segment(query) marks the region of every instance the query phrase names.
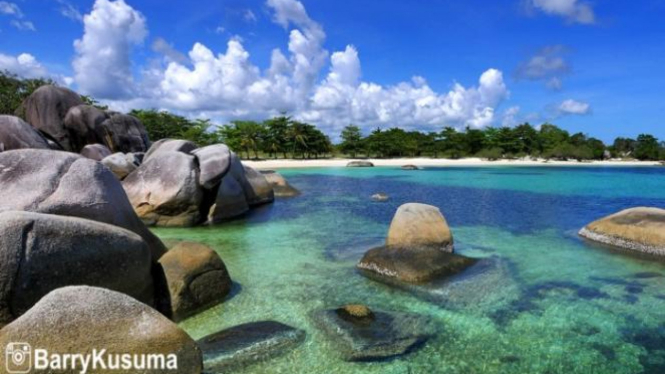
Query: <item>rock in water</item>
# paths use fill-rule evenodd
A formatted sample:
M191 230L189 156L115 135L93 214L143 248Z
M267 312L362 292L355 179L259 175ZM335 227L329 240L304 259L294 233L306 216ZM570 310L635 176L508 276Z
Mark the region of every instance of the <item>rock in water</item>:
M78 217L106 223L127 229L140 235L149 245L155 262L164 253L165 248L161 241L145 227L132 208L120 183L110 171L99 163L72 153L58 151L26 149L0 153L0 189L4 198L0 200L0 211L24 211Z
M181 152L161 152L146 160L139 168L127 176L121 183L124 188L134 209L140 218L148 225L167 226L192 226L198 224L200 219L200 206L203 194L198 184L198 170L194 157Z
M252 364L270 359L284 354L300 345L305 340L306 334L303 330L296 329L275 321L260 321L236 326L205 337L197 342L203 352L204 362L204 368L206 372L227 372L245 367Z
M289 184L283 176L275 171L271 170L262 170L261 172L269 183L272 185L275 197L292 197L300 195L300 191L295 188Z
M84 285L104 287L128 294L152 306L154 294L151 275L151 253L146 243L137 234L118 227L85 219L27 212L0 212L0 275L0 322L0 326L8 323L25 312L50 291L61 287L73 285Z
M231 218L239 216L246 213L249 209L245 194L241 186L238 182L232 175L227 175L222 181L217 192L215 203L211 206L208 217L208 223L213 224L225 221Z
M205 245L189 242L181 242L169 250L159 261L164 271L170 294L170 299L172 319L177 322L205 309L222 302L231 290L232 282L225 265L217 253Z
M665 256L665 210L657 208L640 207L624 210L591 223L579 231L579 235L590 240L625 249L657 255Z
M244 166L245 171L245 175L249 183L251 190L250 195L252 199L247 201L251 206L264 204L274 202L274 194L272 186L263 175L256 170L248 166Z
M137 169L137 165L133 161L135 157L131 154L116 153L111 155L110 155L101 160L101 163L105 166L120 180L122 180L128 175Z
M408 165L404 165L400 168L403 170L420 170L421 168L415 165L409 164Z
M58 144L63 150L78 152L71 145L69 133L64 125L64 119L71 107L84 104L81 97L76 93L68 89L49 85L45 85L36 90L24 100L19 111L23 111L27 122L37 129L48 136Z
M50 148L45 138L40 133L27 123L18 117L6 115L0 115L0 144L4 145L0 151L5 151L28 148L43 149L48 149Z
M377 193L371 196L371 200L377 202L385 202L389 200L389 196L387 194L383 193Z
M446 252L453 252L453 237L446 221L444 217L438 208L430 205L415 203L408 203L399 207L391 223L387 238L386 245L406 247L413 246L429 246L434 247Z
M3 347L12 342L26 343L46 350L50 353L62 353L92 355L95 350L100 351L105 348L107 355L119 355L128 354L139 363L143 362L143 368L131 367L119 372L130 373L161 373L200 374L202 370L202 354L196 344L183 330L153 309L124 294L100 288L80 286L62 288L49 293L25 314L0 330L0 343ZM74 370L58 371L65 373L80 373L80 367ZM156 367L163 362L164 368Z
M370 311L368 307L362 308L365 312L362 316L355 316L349 312L349 306L333 310L326 310L315 312L313 317L318 327L320 327L339 352L342 358L347 361L362 361L379 360L404 354L409 352L423 343L435 333L435 328L428 318L415 314L379 311Z
M100 144L91 144L84 146L80 153L82 156L96 161L100 161L105 158L111 155L111 151L105 146Z
M222 144L216 144L200 148L192 152L197 159L200 166L199 184L206 189L211 190L220 184L221 180L226 174L228 172L232 162L232 153L226 145Z
M149 150L145 153L144 160L147 160L151 157L159 154L165 152L181 152L186 154L190 154L197 148L196 144L190 141L177 139L161 139L152 144Z
M347 164L347 167L374 167L374 165L372 162L366 161L352 161Z

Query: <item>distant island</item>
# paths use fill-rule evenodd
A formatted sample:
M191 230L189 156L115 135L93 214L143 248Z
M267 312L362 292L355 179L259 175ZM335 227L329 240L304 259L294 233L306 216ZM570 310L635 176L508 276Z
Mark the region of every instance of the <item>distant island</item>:
M665 142L649 134L638 134L636 138L617 137L611 145L581 132L573 134L550 123L545 123L535 127L527 123L512 127L489 127L482 129L466 128L463 132L451 127L445 127L439 132L406 131L397 125L388 129L377 128L365 137L358 126L350 124L341 131L339 144L334 144L329 137L314 125L298 121L284 114L261 122L244 120L238 120L222 125L214 124L210 119L190 119L170 112L151 109L136 109L129 112L143 123L152 141L169 138L189 140L201 146L224 143L246 160L275 159L295 159L364 158L387 159L418 158L459 160L466 158L482 159L487 161L506 160L515 160L524 162L625 160L630 161L665 161ZM21 103L36 89L45 84L57 84L49 79L24 79L7 72L0 72L0 113L22 116L20 112ZM85 103L104 109L108 109L93 98L82 96Z

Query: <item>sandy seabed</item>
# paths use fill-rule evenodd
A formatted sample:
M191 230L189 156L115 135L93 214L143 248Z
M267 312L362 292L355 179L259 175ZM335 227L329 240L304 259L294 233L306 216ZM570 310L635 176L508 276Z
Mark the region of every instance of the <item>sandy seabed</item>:
M490 161L478 158L448 159L418 158L380 159L316 159L308 160L286 159L274 159L255 161L243 161L244 164L259 169L297 168L318 167L345 167L349 162L359 160L372 162L376 166L401 166L406 165L452 167L453 166L506 166L657 166L662 164L660 162L612 160L583 162L571 161L549 161L542 159L526 159Z

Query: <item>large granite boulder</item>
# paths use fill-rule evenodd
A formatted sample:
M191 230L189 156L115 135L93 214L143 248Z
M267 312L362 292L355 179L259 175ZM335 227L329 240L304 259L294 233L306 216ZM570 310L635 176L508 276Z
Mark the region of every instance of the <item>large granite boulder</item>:
M106 144L112 152L120 152L124 153L137 152L146 152L150 147L150 143L147 132L144 126L136 117L116 112L106 112L108 117L101 125L106 135Z
M263 174L248 166L244 166L245 175L249 184L249 188L251 188L250 197L248 200L248 205L253 206L274 202L274 193L272 185L267 180Z
M301 194L299 190L290 185L286 179L282 175L275 171L271 170L262 170L261 172L269 183L272 185L275 197L292 197L297 196Z
M415 203L408 203L399 207L391 223L386 242L387 246L432 246L446 252L453 252L453 237L446 221L444 217L438 208L430 205Z
M245 192L239 182L231 175L227 175L221 182L216 195L214 204L210 207L208 215L208 223L211 224L219 223L244 214L249 210L249 205L247 201Z
M111 151L105 146L101 144L89 144L84 146L80 153L84 157L97 161L100 161L105 158L111 155Z
M260 321L236 326L202 338L197 342L203 352L204 368L205 372L228 372L244 368L249 365L280 356L292 350L304 342L306 335L305 331L291 327L275 321Z
M369 278L391 284L404 282L409 283L426 283L440 278L444 278L461 272L476 262L474 259L442 251L436 248L428 246L415 246L407 247L384 246L368 250L356 266L361 273Z
M196 161L193 156L180 152L161 152L144 161L139 168L127 176L122 182L123 186L131 204L140 218L148 225L167 226L192 226L198 224L200 219L200 205L204 196L198 183L199 174Z
M162 139L153 143L150 147L145 154L143 159L147 161L150 158L164 152L181 152L186 154L190 154L197 148L196 144L190 141L177 139Z
M665 209L642 207L637 207L624 210L590 223L579 231L579 235L590 240L625 249L658 255L665 255Z
M83 104L81 97L76 93L66 88L46 85L39 88L26 98L19 109L28 123L45 134L58 144L64 150L77 152L79 150L73 148L70 139L69 133L65 127L63 121L70 108Z
M145 362L145 368L121 367L123 373L161 373L200 374L202 370L202 354L195 342L181 329L158 312L144 304L124 294L100 288L80 286L62 288L49 293L25 314L0 330L0 344L4 347L13 342L19 342L47 350L50 354L63 353L90 355L105 349L104 362L108 362L111 356L126 355L137 358L138 362ZM80 373L81 367L73 369L57 371L59 373Z
M432 320L416 314L380 311L373 311L362 305L348 305L337 309L318 311L313 314L313 318L318 327L323 331L344 360L351 361L363 361L380 360L405 354L411 352L420 346L436 333Z
M18 117L6 115L0 115L0 152L5 151L28 148L43 149L48 149L50 148L45 138L40 133L27 123Z
M374 167L374 165L372 162L368 161L352 161L346 164L347 167Z
M146 228L133 210L120 183L110 171L99 163L72 153L48 150L25 149L0 153L0 170L4 170L0 175L0 189L4 197L0 201L0 211L27 211L84 218L106 223L127 229L138 234L148 243L155 261L166 251L160 240Z
M146 243L137 234L119 227L85 219L28 212L5 211L0 214L0 304L0 326L8 323L25 312L47 293L58 288L71 285L86 285L103 287L125 293L151 305L154 294L151 273L151 253Z
M119 152L108 156L102 159L101 163L105 166L120 180L122 180L128 175L138 168L135 158L133 154L124 154Z
M192 153L197 159L200 166L199 183L205 189L211 190L220 184L222 179L230 169L232 163L240 164L240 168L242 168L240 162L225 144L215 144L194 150ZM236 170L239 168L236 164Z
M82 150L86 145L93 144L102 144L108 148L108 142L107 133L102 125L103 122L109 118L106 112L91 105L77 105L69 109L63 121L65 129L68 133L72 150Z
M205 245L191 242L181 242L176 245L160 258L159 262L163 269L170 293L171 316L174 321L180 321L198 312L222 302L231 290L232 282L225 265L217 253Z

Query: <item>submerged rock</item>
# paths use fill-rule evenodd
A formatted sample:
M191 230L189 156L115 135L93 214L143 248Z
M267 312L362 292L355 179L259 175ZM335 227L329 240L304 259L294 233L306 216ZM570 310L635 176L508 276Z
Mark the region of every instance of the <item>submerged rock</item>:
M6 324L25 312L50 291L61 287L73 285L84 285L104 287L130 295L152 306L154 293L151 275L151 253L146 243L137 234L118 227L85 219L27 212L7 211L0 213L0 275L0 321L0 325Z
M303 330L298 329L273 321L260 321L236 326L202 338L197 343L203 352L204 362L204 368L206 372L226 372L239 369L252 364L263 361L285 354L298 346L305 340L306 334Z
M64 125L64 120L70 108L83 104L81 97L76 93L66 88L49 85L40 87L24 100L19 111L23 112L26 121L56 142L63 149L68 151L79 152L71 145L69 132Z
M372 162L368 161L352 161L346 164L347 167L374 167L374 165Z
M385 202L389 200L389 195L388 195L385 193L376 193L371 196L371 200L377 202Z
M107 355L119 355L128 354L135 356L162 355L165 367L146 367L142 370L128 368L125 372L200 374L202 370L202 354L195 342L181 329L158 312L144 304L126 295L106 289L82 286L61 288L49 293L22 316L0 330L0 345L5 346L12 342L26 343L46 350L51 353L74 353L92 356L94 350L98 351L105 349ZM80 367L75 370L62 372L72 373L80 371ZM148 358L142 361L147 365Z
M299 190L290 185L286 179L282 175L275 171L271 170L262 170L261 173L272 186L274 193L275 197L293 197L297 196L301 194Z
M435 328L430 319L416 314L380 311L372 311L365 306L346 306L338 309L318 311L313 314L313 318L317 325L326 335L344 360L349 361L364 361L379 360L404 354L412 351L425 342L435 333Z
M117 226L137 233L149 244L154 262L164 253L165 247L157 237L151 233L136 215L120 183L108 169L99 163L76 154L61 151L26 149L0 153L0 170L4 170L0 175L0 189L4 197L0 201L0 211L26 211L84 218Z
M96 161L100 161L105 158L111 155L111 151L106 146L99 144L91 144L84 146L80 153L83 157L91 159Z
M185 227L198 224L200 220L200 205L202 201L203 194L198 184L198 170L195 158L182 152L168 152L164 151L148 158L139 168L130 174L121 182L134 209L140 218L148 225Z
M404 165L400 168L403 170L418 170L422 169L418 166L410 164L406 165Z
M424 283L440 278L457 274L474 264L477 260L462 256L442 251L434 247L428 246L410 247L384 246L369 250L363 257L357 265L362 274L375 280L393 284L393 282Z
M232 282L225 265L217 253L205 245L191 242L181 242L176 245L160 258L159 262L164 272L170 293L170 302L172 319L177 322L223 301L231 290Z
M446 252L453 252L453 239L452 234L444 217L441 212L437 207L429 205L416 203L409 203L400 206L394 216L390 226L386 242L386 246L400 246L404 247L415 246L429 246L434 247Z
M30 125L18 117L6 115L0 115L0 152L18 149L30 148L43 149L48 149L50 148L45 137Z
M621 211L591 223L580 230L579 235L590 240L625 249L657 255L665 256L665 210L657 208L639 207Z

